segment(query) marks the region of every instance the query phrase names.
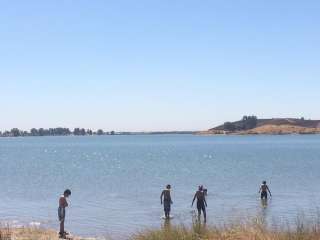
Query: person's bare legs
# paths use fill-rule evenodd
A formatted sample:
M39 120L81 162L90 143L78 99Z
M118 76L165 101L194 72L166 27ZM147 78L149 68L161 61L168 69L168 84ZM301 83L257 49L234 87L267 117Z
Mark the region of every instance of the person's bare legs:
M65 233L64 228L64 220L61 220L60 223L60 230L59 234L62 236L64 236L64 231Z
M205 223L206 221L206 209L203 209L204 221Z

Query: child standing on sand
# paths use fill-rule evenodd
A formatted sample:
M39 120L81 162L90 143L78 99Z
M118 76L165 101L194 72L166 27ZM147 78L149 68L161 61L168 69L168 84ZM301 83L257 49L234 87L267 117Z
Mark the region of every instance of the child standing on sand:
M64 192L64 194L60 196L59 200L58 217L60 222L60 226L59 237L62 238L66 239L66 236L67 234L64 229L64 224L66 212L65 208L69 206L68 205L67 198L71 195L71 191L68 189L67 188Z
M171 204L173 203L171 198L170 189L171 191L171 186L169 183L166 187L166 189L162 191L160 198L161 202L164 206L164 208L165 218L168 219L170 218Z

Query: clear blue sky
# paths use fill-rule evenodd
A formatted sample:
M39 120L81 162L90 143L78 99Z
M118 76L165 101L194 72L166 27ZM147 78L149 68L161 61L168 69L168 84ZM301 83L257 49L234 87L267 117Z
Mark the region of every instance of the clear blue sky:
M233 1L141 0L93 1L71 0L57 1L30 0L26 1L2 0L0 7L0 129L62 126L69 127L102 128L106 130L193 130L206 129L228 120L237 120L245 114L254 114L260 117L293 117L320 118L319 106L320 100L320 1L297 1L291 0L269 1Z

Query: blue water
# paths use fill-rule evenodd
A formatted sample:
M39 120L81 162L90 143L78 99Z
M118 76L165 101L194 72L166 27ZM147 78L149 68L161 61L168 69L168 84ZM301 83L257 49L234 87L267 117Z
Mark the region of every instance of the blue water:
M268 219L288 221L295 219L300 212L312 217L320 202L320 135L300 136L204 136L182 135L150 135L148 136L112 136L0 138L0 186L1 190L0 211L0 220L16 225L27 225L33 222L40 223L43 227L58 228L57 215L58 198L65 188L71 188L70 206L67 210L66 228L75 234L87 236L103 236L122 237L146 227L161 227L162 209L159 198L161 191L167 183L171 183L173 200L172 213L175 217L172 223L190 223L192 212L190 204L197 185L202 184L208 188L208 223L225 222L243 216L262 215ZM259 199L258 190L261 180L267 180L274 196L266 209L262 208Z

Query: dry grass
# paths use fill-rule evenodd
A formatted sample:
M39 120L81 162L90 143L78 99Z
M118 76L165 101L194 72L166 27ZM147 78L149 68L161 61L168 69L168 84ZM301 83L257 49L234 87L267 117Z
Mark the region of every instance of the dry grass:
M15 228L11 229L7 226L8 227L2 227L0 230L0 240L57 240L59 239L56 232L47 230L44 230L36 228Z
M245 131L243 131L243 134L311 134L320 133L320 128L314 128L306 127L291 125L262 125L264 126L257 127L253 129Z
M212 135L221 134L242 135L246 135L251 134L249 135L262 134L280 135L285 134L320 134L320 124L319 127L307 127L294 125L286 124L276 125L270 124L266 124L249 130L233 131L230 132L221 130L211 129L207 131L198 132L197 135Z
M247 223L232 224L225 226L207 226L196 221L192 225L190 228L182 225L178 226L172 226L168 223L164 225L161 229L153 230L148 230L137 234L132 237L131 240L320 240L320 227L319 223L312 224L310 223L303 223L300 219L297 223L295 228L283 227L276 229L267 227L263 222L258 219Z
M35 228L21 228L17 229L14 229L13 232L13 239L16 240L58 240L58 235L56 232L52 231Z
M258 218L250 221L238 222L239 223L220 226L205 225L195 220L194 220L192 225L188 227L183 225L171 225L170 222L165 222L161 229L150 229L136 234L129 238L131 240L320 240L320 216L318 220L311 222L303 221L303 218L298 218L294 227L283 226L273 227L272 228L266 225L263 220ZM25 228L11 229L8 227L2 227L0 230L0 240L57 240L59 239L56 232L54 231L35 228ZM72 238L75 240L81 240L81 238Z
M0 240L59 240L58 233L54 231L50 230L46 230L39 228L14 228L10 229L9 227L4 227L0 228ZM71 238L74 240L86 240L81 238L76 237Z
M3 227L1 227L0 230L0 240L11 240L12 237L12 233L9 227L7 226Z

